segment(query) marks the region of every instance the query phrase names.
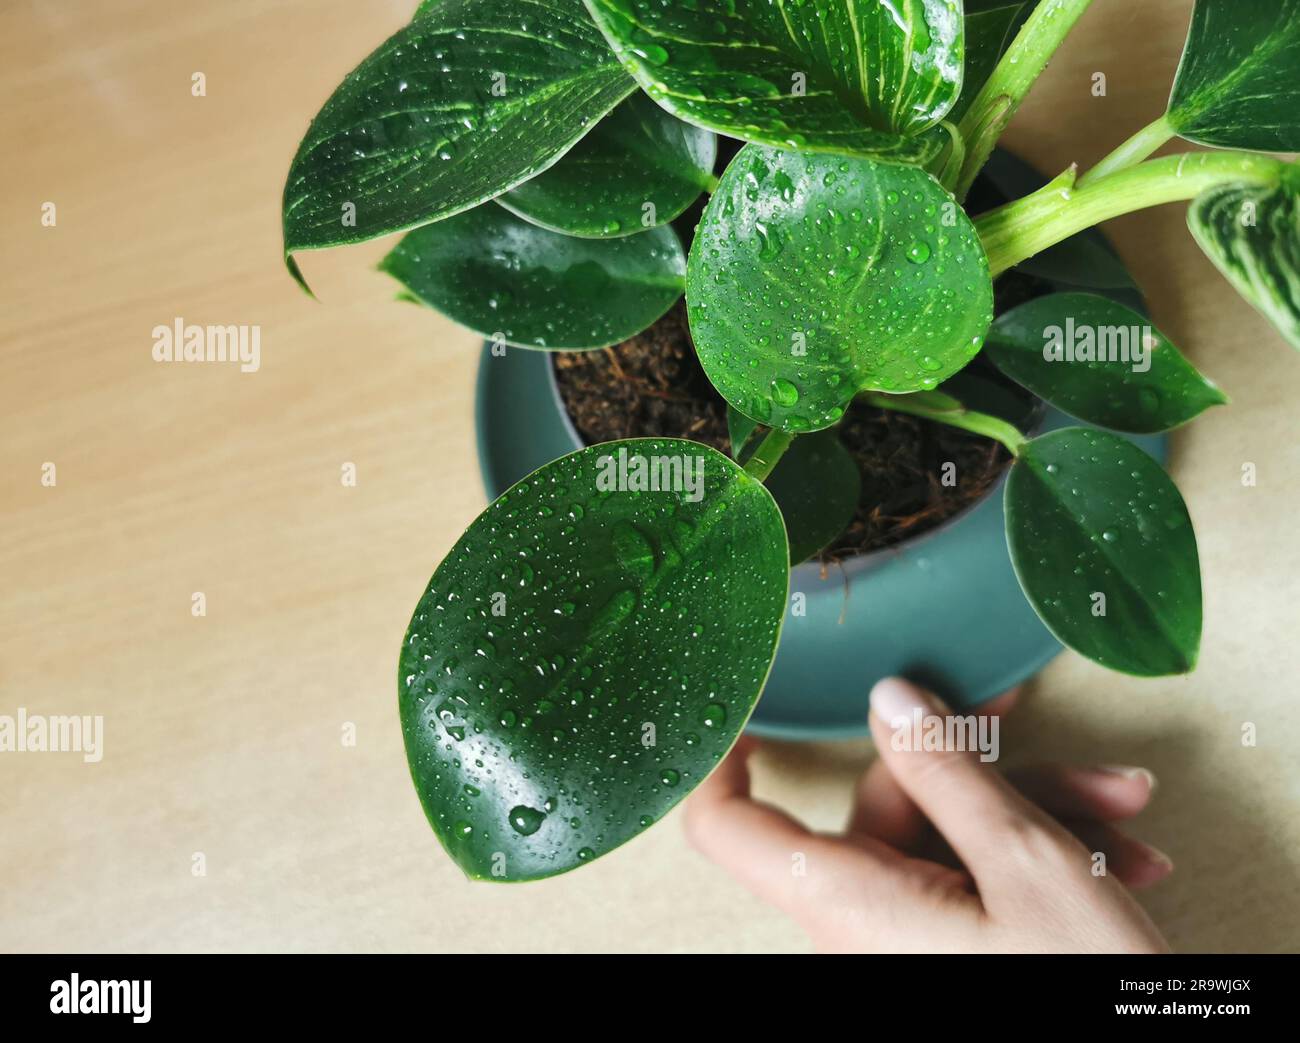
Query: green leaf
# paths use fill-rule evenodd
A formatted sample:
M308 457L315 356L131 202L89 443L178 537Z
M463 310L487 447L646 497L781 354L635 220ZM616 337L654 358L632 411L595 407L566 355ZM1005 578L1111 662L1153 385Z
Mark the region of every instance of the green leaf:
M1067 427L1031 440L1023 447L1010 472L1004 493L1008 544L1014 569L1032 606L1053 634L1067 646L1108 668L1142 677L1190 672L1196 662L1202 622L1201 586L1195 534L1182 497L1162 468L1128 440L1109 432Z
M1034 7L1034 0L966 0L964 21L965 35L965 63L963 85L958 99L946 117L950 122L958 123L974 100Z
M1169 104L1168 120L1179 135L1191 141L1219 147L1278 152L1300 151L1300 0L1197 0L1186 44Z
M1173 344L1141 314L1104 297L1080 293L1062 293L1036 298L1001 315L992 324L984 350L1002 371L1058 409L1087 422L1129 432L1150 433L1166 430L1192 419L1207 408L1228 401L1221 391L1188 363Z
M743 463L743 459L747 454L743 452L751 437L760 425L728 404L727 409L728 431L732 458Z
M295 251L359 242L448 217L498 195L548 168L635 87L588 19L580 0L444 0L396 33L347 76L312 123L294 159L284 191L283 217L286 260L302 282L289 255Z
M797 437L781 457L765 484L779 506L785 522L791 565L795 565L814 556L842 534L854 517L861 494L861 473L854 458L841 442L837 429L828 429L813 434Z
M650 96L684 120L742 139L791 148L872 155L900 162L923 163L948 140L942 133L920 136L944 117L960 93L963 51L960 0L806 0L802 3L773 3L768 0L699 0L693 3L636 4L631 0L588 0L588 8L618 55Z
M571 235L596 238L627 236L671 221L687 209L706 188L712 187L716 144L715 135L677 120L639 91L616 108L551 169L496 199L500 205L535 224Z
M472 524L438 568L414 613L399 659L399 707L412 778L431 825L451 857L474 879L528 880L566 872L614 849L659 820L707 775L735 742L759 697L775 653L788 590L788 553L780 514L768 491L725 456L701 444L676 439L638 439L594 445L548 464L508 490ZM608 484L626 460L629 478L641 462L659 458L702 467L702 486L683 482L686 492L610 491Z
M521 220L498 206L478 208L408 233L381 263L380 268L400 281L409 293L457 322L487 337L522 347L548 349L591 349L615 344L645 329L665 313L683 293L685 260L679 240L669 226L622 239L580 239L547 230Z
M844 531L853 519L861 493L861 472L851 453L842 445L837 430L828 429L795 438L779 459L766 484L780 508L785 521L791 564L796 565L818 553ZM743 465L749 460L761 440L753 437L759 426L729 405L726 410L733 458Z
M900 392L932 388L964 366L978 351L992 317L992 289L985 256L974 227L950 194L922 169L853 158L793 153L747 144L727 168L700 221L688 261L687 290L690 326L703 369L722 396L742 413L768 425L798 434L835 424L858 390Z
M1253 185L1226 186L1209 191L1196 199L1188 210L1188 223L1200 247L1242 296L1266 317L1292 346L1300 350L1300 168L1289 168L1289 182L1275 188Z

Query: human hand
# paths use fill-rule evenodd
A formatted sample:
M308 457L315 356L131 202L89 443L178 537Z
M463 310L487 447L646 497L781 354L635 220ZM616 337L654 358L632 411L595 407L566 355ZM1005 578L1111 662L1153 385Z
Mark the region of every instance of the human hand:
M686 827L691 843L761 897L784 910L806 929L818 950L868 952L1167 953L1167 943L1127 890L1163 880L1173 869L1165 855L1119 832L1109 823L1136 815L1150 800L1155 778L1141 769L1045 766L1001 776L971 752L893 749L890 722L914 714L952 714L936 697L896 677L877 683L871 694L870 726L879 756L860 779L846 832L840 836L813 833L787 814L750 796L748 759L759 743L747 736L686 803ZM1002 712L1015 697L1010 692L983 712ZM1104 854L1104 873L1096 875L1096 853Z

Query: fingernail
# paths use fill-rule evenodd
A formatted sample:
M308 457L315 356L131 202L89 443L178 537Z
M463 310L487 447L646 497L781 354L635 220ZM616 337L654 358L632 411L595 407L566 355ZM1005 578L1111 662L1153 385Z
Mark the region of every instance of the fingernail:
M873 688L870 694L870 711L887 723L898 717L910 717L918 708L924 713L942 712L922 689L901 678L889 677L878 682Z
M1145 857L1152 863L1163 867L1168 871L1172 871L1174 867L1172 860L1165 853L1154 847L1147 844L1143 844Z
M1104 765L1100 770L1131 779L1144 779L1150 793L1154 793L1157 788L1158 783L1154 774L1148 769L1141 767L1121 765Z

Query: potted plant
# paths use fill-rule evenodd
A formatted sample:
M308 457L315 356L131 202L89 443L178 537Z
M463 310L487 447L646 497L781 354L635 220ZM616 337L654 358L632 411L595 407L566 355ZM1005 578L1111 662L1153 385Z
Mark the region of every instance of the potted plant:
M861 472L844 446L856 409L914 418L990 441L1011 461L1002 494L1007 547L1026 601L1061 642L1108 668L1145 676L1191 671L1200 642L1201 592L1194 531L1182 498L1157 461L1117 432L1157 433L1226 400L1120 291L1113 260L1095 238L1073 239L1107 218L1157 204L1188 200L1192 236L1236 288L1296 347L1300 338L1300 168L1269 153L1300 150L1300 113L1289 71L1300 56L1300 1L1198 0L1167 112L1084 175L1073 165L1038 189L985 211L971 192L1003 129L1089 0L814 0L790 6L759 0L427 0L409 23L348 75L311 125L290 170L283 203L286 263L303 283L294 253L408 231L382 265L417 300L484 334L494 346L591 352L661 329L681 296L699 371L726 404L727 439L693 440L687 431L598 442L548 462L495 498L437 568L412 618L399 659L399 707L413 779L435 834L470 877L521 881L569 871L650 827L712 769L739 735L763 690L791 604L791 565L837 541L862 505ZM1010 381L1081 422L1039 433ZM1079 288L1054 293L1049 249L1072 240ZM1174 136L1226 150L1147 158ZM713 132L744 142L717 175ZM1027 269L1036 272L1009 303L1004 288Z

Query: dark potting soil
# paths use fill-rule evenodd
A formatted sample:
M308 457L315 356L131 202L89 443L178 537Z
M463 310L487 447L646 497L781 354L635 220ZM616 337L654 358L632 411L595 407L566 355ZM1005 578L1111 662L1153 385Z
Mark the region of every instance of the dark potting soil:
M858 462L863 481L858 510L845 532L819 555L825 563L899 543L930 530L984 496L1011 463L1008 452L995 441L935 422L854 402L837 428L842 441ZM552 357L561 396L574 425L587 444L634 437L680 437L702 442L726 454L730 449L725 404L700 367L689 333L685 304L681 301L651 328L612 348L586 352L555 352ZM1048 290L1046 284L1012 271L1000 278L995 290L997 314ZM979 357L964 371L1030 412L1033 400ZM674 223L687 243L699 213L689 211ZM945 463L955 463L955 485L941 485ZM729 156L720 156L718 169L722 169Z
M998 442L939 423L855 402L839 426L840 438L857 460L863 481L858 510L845 532L820 555L822 561L831 562L890 545L928 531L984 496L1010 463L1010 456ZM707 380L690 340L684 303L680 302L648 330L615 347L589 352L557 352L552 356L561 396L578 432L587 444L625 438L653 436L689 438L726 453L730 452L725 402ZM986 380L1006 384L1011 394L1023 395L978 359L974 366ZM1004 278L1006 289L1017 298L1033 296L1035 289ZM944 463L955 463L955 485L941 485ZM999 311L1013 302L999 300Z

